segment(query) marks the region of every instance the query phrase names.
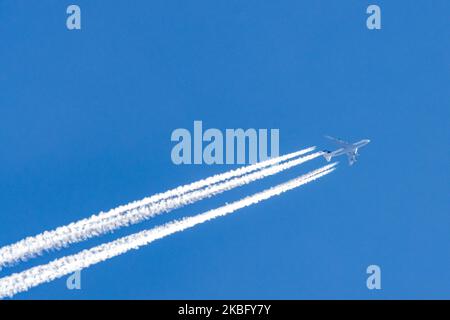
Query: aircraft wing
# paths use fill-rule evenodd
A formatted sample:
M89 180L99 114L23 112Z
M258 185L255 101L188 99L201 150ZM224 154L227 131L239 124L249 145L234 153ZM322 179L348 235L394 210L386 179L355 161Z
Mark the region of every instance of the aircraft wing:
M347 154L348 158L349 165L353 165L357 160L356 158L356 154L353 153L349 153Z
M324 136L328 139L329 139L342 146L347 146L351 145L351 144L343 140L339 139L326 135Z

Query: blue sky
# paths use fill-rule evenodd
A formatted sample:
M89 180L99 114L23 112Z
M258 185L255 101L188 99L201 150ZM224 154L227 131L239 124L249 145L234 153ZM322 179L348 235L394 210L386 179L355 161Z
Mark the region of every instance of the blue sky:
M349 168L343 158L336 172L320 180L276 198L159 241L147 247L82 271L82 290L67 290L65 277L15 296L19 299L62 299L276 298L292 299L311 298L450 298L449 213L449 121L450 3L446 1L205 1L107 1L76 1L82 12L82 31L68 31L65 26L67 2L46 0L37 2L0 0L0 181L0 246L128 202L235 167L228 165L174 165L171 161L171 132L178 127L192 129L194 120L202 120L205 128L280 128L280 153L286 153L311 145L330 147L323 134L336 135L348 140L371 139L371 144L361 150L360 162ZM183 215L192 215L250 194L325 164L321 158L304 166L139 225L0 271L0 276L140 230ZM377 3L382 9L382 30L370 32L365 25L367 5ZM382 269L382 291L366 289L366 268L375 263Z

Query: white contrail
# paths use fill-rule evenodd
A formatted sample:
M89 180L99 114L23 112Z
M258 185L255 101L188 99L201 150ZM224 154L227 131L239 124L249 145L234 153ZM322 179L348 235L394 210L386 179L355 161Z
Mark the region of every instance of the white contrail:
M17 262L26 260L47 251L56 249L116 230L121 227L140 222L161 213L169 211L254 181L277 173L317 157L323 153L318 152L280 164L279 163L301 155L314 150L315 146L296 152L217 175L140 200L78 221L51 231L47 231L32 237L28 237L13 244L0 248L0 268Z
M227 215L237 210L257 203L295 188L319 178L335 170L336 162L284 183L234 202L198 215L173 221L154 228L123 237L111 242L103 244L76 254L64 257L53 261L47 264L34 267L19 273L0 279L0 298L9 297L39 285L56 279L82 269L149 244L154 241L195 226L218 217Z

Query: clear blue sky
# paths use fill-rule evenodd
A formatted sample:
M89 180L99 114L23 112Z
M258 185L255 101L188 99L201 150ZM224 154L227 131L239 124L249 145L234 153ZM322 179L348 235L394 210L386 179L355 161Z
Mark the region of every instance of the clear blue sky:
M349 168L343 158L336 172L318 181L271 200L157 242L149 246L82 271L82 291L67 291L64 278L15 296L20 299L49 298L79 299L84 298L364 298L450 298L449 122L450 10L449 1L206 1L75 1L82 9L82 31L68 31L65 26L67 1L45 1L1 0L0 5L0 225L0 246L169 188L228 170L234 166L175 166L170 160L170 133L177 128L192 128L193 120L202 120L206 128L279 128L281 154L312 145L329 147L322 134L336 135L348 140L368 138L373 142L363 149L358 163ZM318 159L301 168L144 223L1 271L0 276L137 231L182 215L195 214L252 193L324 164L324 159ZM382 6L382 30L369 32L365 25L367 7L371 2ZM366 266L376 264L382 268L382 291L369 291L366 287Z

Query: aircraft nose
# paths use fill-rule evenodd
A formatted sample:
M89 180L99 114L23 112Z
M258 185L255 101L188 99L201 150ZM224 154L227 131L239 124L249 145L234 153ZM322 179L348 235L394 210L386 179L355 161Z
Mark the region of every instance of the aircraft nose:
M370 143L370 139L366 139L366 142L369 143Z

